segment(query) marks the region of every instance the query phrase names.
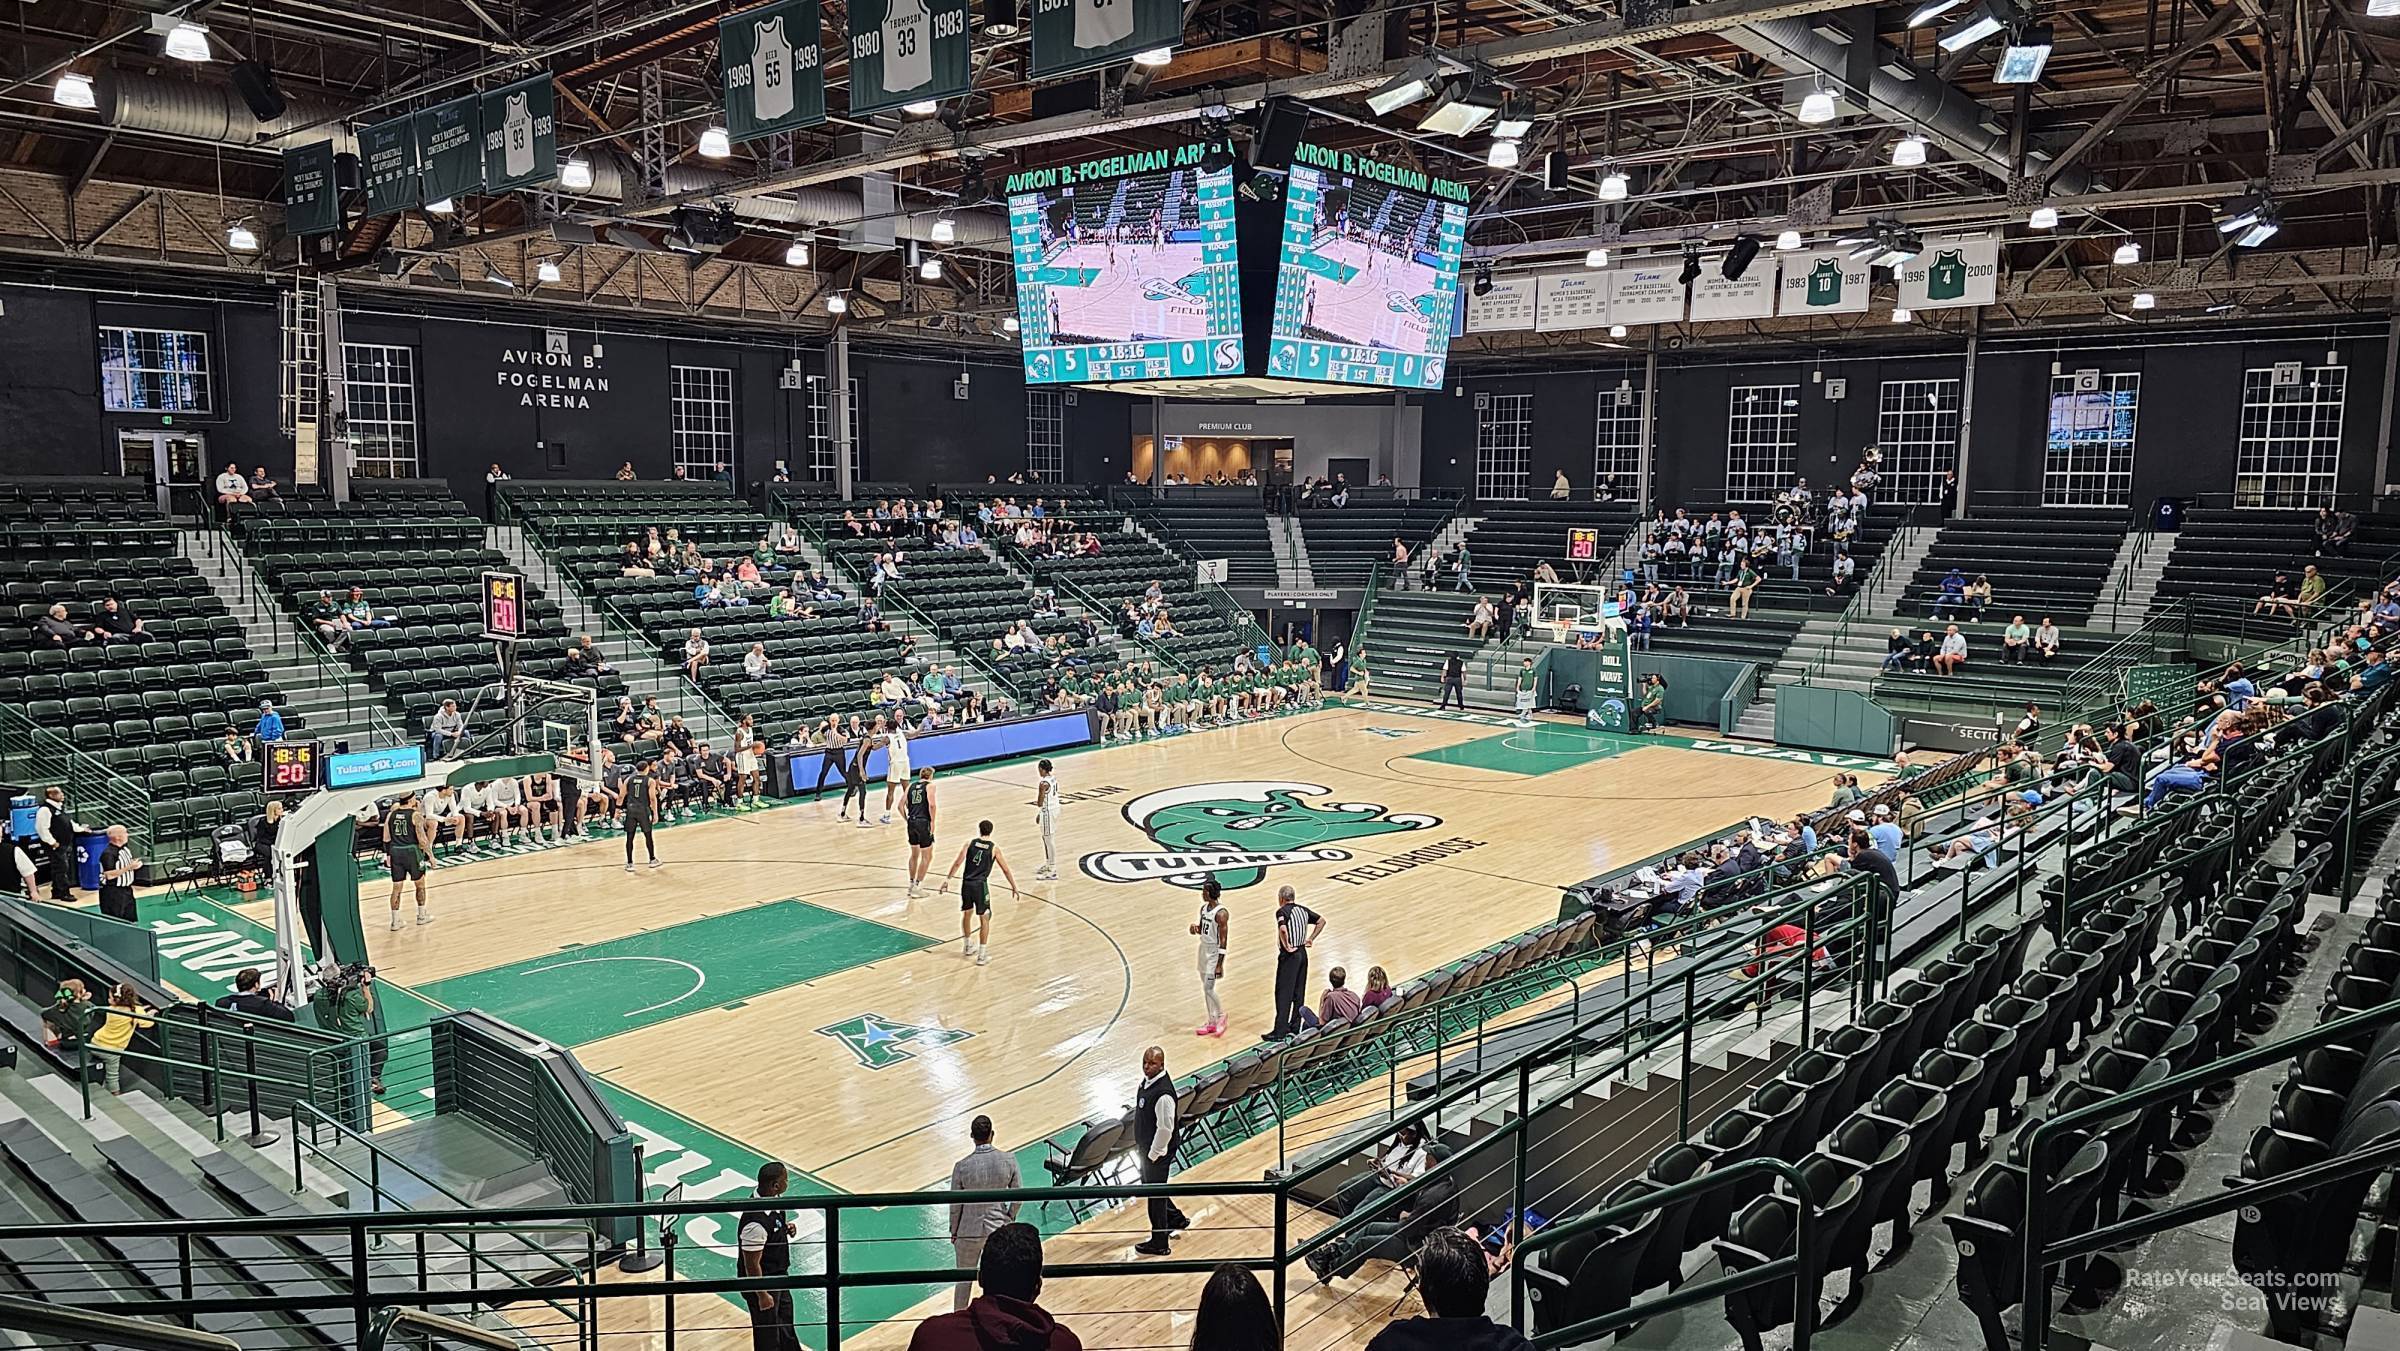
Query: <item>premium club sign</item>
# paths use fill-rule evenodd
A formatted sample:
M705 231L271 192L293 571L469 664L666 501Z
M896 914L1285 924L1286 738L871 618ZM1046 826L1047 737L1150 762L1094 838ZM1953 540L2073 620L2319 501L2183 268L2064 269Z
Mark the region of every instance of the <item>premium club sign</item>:
M1183 0L1036 0L1031 24L1031 74L1039 80L1131 59L1138 52L1178 46L1181 36Z
M738 143L826 121L820 12L817 0L784 0L780 3L745 10L720 20L718 43L728 135Z
M366 215L388 215L420 204L422 200L416 121L414 115L404 115L364 127L358 133L364 180Z
M969 0L852 0L848 7L848 36L850 55L850 114L859 115L964 95L971 85Z
M591 411L609 395L610 383L604 363L604 347L596 337L583 338L583 350L577 351L577 336L561 329L541 330L539 344L521 344L502 349L495 376L497 387L521 407L564 410Z
M549 181L556 177L557 151L554 86L546 73L481 94L482 178L487 191L495 191Z

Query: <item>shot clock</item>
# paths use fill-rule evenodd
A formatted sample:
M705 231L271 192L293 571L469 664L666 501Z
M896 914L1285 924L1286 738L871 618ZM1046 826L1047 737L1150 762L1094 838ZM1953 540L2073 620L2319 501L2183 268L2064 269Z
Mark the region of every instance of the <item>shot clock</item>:
M523 636L525 626L523 578L517 574L488 571L482 573L483 637L496 642L513 643Z
M1600 549L1598 529L1587 527L1573 527L1569 529L1566 556L1570 561L1585 562L1597 561Z
M287 740L268 744L262 757L265 792L271 795L298 793L312 791L321 785L321 743L314 740L297 741Z

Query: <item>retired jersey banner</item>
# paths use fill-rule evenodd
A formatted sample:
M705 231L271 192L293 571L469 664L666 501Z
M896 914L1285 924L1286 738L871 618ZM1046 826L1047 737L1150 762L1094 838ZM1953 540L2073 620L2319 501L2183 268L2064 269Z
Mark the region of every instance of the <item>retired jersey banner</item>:
M421 110L416 115L416 123L421 199L428 203L451 199L480 190L485 179L479 96L471 95Z
M859 115L964 95L971 87L969 0L853 0L848 6L850 114Z
M1036 79L1046 79L1102 65L1128 61L1138 52L1180 45L1183 0L1036 0L1031 25L1031 75Z
M335 178L336 155L333 143L329 140L287 149L282 156L286 231L294 237L330 233L341 227L340 197Z
M1850 259L1844 249L1787 253L1781 259L1778 313L1785 316L1819 313L1858 313L1868 310L1871 274L1868 262Z
M386 215L417 206L421 201L417 136L414 116L405 115L363 127L357 135L364 182L366 215Z
M778 3L745 10L720 21L718 43L728 135L740 142L823 123L827 119L818 0L782 0Z
M1922 252L1898 270L1898 305L1906 309L1933 309L1986 306L1996 303L1999 262L1999 241L1985 238L1979 239L1927 241Z
M550 76L540 75L482 94L483 183L489 192L550 181L556 177L558 157L554 89Z

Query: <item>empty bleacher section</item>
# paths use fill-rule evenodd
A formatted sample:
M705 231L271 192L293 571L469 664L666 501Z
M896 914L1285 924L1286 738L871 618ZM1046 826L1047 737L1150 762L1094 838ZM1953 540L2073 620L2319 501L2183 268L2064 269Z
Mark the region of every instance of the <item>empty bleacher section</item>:
M1305 539L1312 579L1317 586L1353 587L1363 585L1376 564L1389 564L1395 537L1405 542L1413 558L1421 554L1459 506L1458 502L1402 499L1372 488L1352 489L1345 507L1303 507L1297 514Z
M807 566L799 553L774 548L772 522L721 484L586 482L515 486L507 497L512 509L562 572L633 631L670 667L681 667L690 631L698 629L711 649L697 684L732 715L752 717L761 736L779 743L795 729L829 715L873 712L869 686L887 672L914 680L919 673L899 635L862 626L856 583L831 582L840 598L808 601L804 611L782 617L768 614L767 600L791 585L794 568ZM671 540L721 564L749 557L767 540L768 560L755 587L744 587L744 605L704 604L694 594L698 579L665 557ZM629 570L624 552L629 541L645 542L655 531L661 556ZM747 677L742 660L753 644L763 645L770 666L764 678Z
M1955 570L1967 585L1986 578L1992 589L1991 605L1975 618L1987 626L2004 625L2012 614L2023 613L2035 624L2046 614L2063 627L2088 627L2130 523L2124 515L2110 511L2003 507L1978 509L1971 518L1946 522L1910 581L1901 601L1901 613L1925 615L1958 613L1957 608L1943 603L1943 580Z
M463 712L502 676L493 644L483 637L481 573L511 570L504 554L486 545L483 522L437 483L361 481L350 503L300 496L279 497L236 515L230 526L267 588L302 630L316 635L381 693L411 733L420 736L445 699L456 699ZM515 659L521 675L596 685L605 699L622 686L609 677L570 676L566 632L557 601L542 596L528 583L524 636ZM320 625L324 609L341 605L356 586L374 619L328 636Z
M1137 515L1152 531L1188 547L1197 558L1225 558L1228 562L1227 581L1233 585L1267 587L1278 585L1276 561L1266 516L1258 489L1173 489L1140 504Z
M127 480L21 479L0 485L0 535L8 545L0 576L15 622L0 649L0 742L15 782L65 784L88 822L126 825L150 857L162 859L202 852L210 829L261 810L261 782L255 764L228 765L219 748L227 727L246 735L259 723L261 701L283 702L283 694L250 651L241 625L177 546L176 532L157 514L148 484ZM103 606L113 596L125 619L107 620ZM286 715L287 734L302 735L301 718ZM90 636L102 624L115 625L109 637Z
M2369 590L2387 574L2389 561L2400 551L2400 515L2357 515L2345 542L2321 549L2313 512L2200 506L2186 513L2180 530L2173 535L2158 587L2159 598L2194 597L2204 601L2204 611L2246 615L2260 598L2275 592L2277 575L2285 577L2286 594L2297 595L2306 567L2316 566L2328 585L2326 602L2347 608L2362 590Z

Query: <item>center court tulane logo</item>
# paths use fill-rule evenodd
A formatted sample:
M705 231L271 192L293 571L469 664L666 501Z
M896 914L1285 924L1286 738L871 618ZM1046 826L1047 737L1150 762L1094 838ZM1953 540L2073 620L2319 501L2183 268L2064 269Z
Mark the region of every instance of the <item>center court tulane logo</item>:
M817 1029L817 1033L840 1040L866 1069L879 1070L913 1059L917 1052L933 1050L971 1038L974 1034L964 1029L901 1022L870 1011L839 1023Z
M1237 890L1260 883L1269 867L1282 864L1349 861L1351 853L1330 844L1399 832L1429 829L1441 823L1431 815L1390 813L1379 803L1316 803L1333 792L1323 785L1277 781L1233 781L1190 785L1143 795L1121 808L1125 820L1164 848L1144 851L1105 851L1085 855L1078 861L1083 873L1100 881L1123 883L1160 881L1197 890L1212 875L1226 891Z

